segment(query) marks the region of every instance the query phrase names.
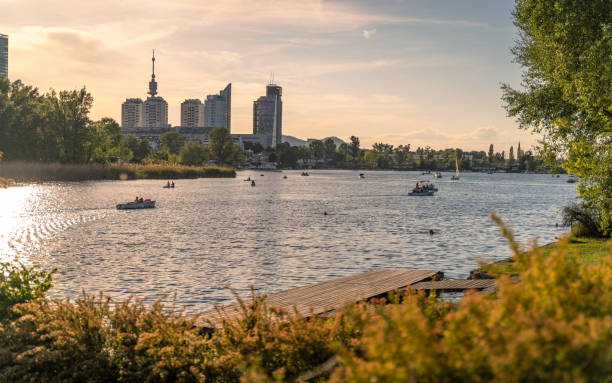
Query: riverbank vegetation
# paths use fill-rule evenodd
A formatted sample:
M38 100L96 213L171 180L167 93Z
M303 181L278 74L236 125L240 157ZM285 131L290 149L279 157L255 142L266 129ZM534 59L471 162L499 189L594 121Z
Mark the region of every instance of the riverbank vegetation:
M450 170L454 171L457 165L461 171L470 170L488 170L510 172L537 172L558 171L558 166L545 168L538 152L517 148L515 156L514 146L510 147L508 153L503 150L497 153L491 143L488 152L482 151L464 151L459 148L452 148L441 150L435 150L430 147L420 147L411 150L411 144L395 146L390 144L376 143L369 149L360 147L360 141L358 137L352 136L349 144L343 142L338 145L330 138L323 141L317 140L311 141L308 146L291 146L287 143L278 144L275 149L264 152L268 161L277 162L279 167L286 168L392 169L397 170ZM248 143L244 145L247 152L247 157L252 153L256 155L265 151L261 145ZM258 158L252 155L247 161L257 164Z
M15 161L11 162L3 161L0 165L0 174L19 182L77 181L94 180L119 180L142 179L168 179L236 177L235 168L216 166L196 166L149 164L71 164L49 163Z
M292 314L266 305L265 298L257 298L244 302L242 315L225 321L217 331L209 335L194 327L196 319L156 303L150 306L134 299L117 304L107 297L86 295L72 302L56 300L43 296L50 283L49 275L27 268L13 268L0 275L0 302L6 309L0 313L0 381L99 381L267 382L276 381L392 382L401 381L440 382L555 381L560 382L605 381L612 373L612 249L608 246L595 262L579 262L569 240L563 240L551 248L525 249L515 242L510 231L503 229L514 255L518 279L500 276L498 291L492 294L470 294L454 305L422 295L402 294L389 298L392 304L382 305L383 301L349 305L330 318L317 318L307 321ZM20 282L28 285L26 289L15 288ZM22 289L30 292L15 297Z
M515 89L508 85L503 85L504 99L509 116L516 117L522 128L532 130L543 135L542 148L546 158L555 158L561 155L566 158L563 167L580 178L578 189L584 208L589 211L600 235L607 236L612 232L612 86L612 27L612 2L601 0L578 2L567 1L515 0L514 22L521 32L512 52L516 61L523 66L522 88Z

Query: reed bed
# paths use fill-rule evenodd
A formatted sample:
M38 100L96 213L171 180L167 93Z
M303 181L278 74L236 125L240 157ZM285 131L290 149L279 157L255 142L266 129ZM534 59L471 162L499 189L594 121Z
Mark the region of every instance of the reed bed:
M94 164L71 164L28 162L14 161L14 162L0 162L0 177L18 182L78 181L97 180L159 179L212 178L235 177L236 173L233 168L216 166L206 166L196 167L179 165L137 164L112 164L108 165ZM5 184L0 181L0 186Z

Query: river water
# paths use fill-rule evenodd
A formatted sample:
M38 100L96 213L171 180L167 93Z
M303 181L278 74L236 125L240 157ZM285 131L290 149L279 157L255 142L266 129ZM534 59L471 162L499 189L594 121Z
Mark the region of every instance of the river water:
M576 198L575 184L566 184L566 175L556 179L549 175L461 173L461 181L451 182L449 173L435 183L440 191L433 197L411 197L406 195L418 179L432 179L414 172L370 171L360 180L357 171L314 170L307 178L296 171L268 172L241 171L235 179L177 180L175 189L164 189L160 180L108 181L31 185L0 190L0 260L36 264L48 269L58 268L51 296L75 298L84 290L90 293L102 292L116 298L139 297L173 299L188 312L200 311L234 300L229 285L242 295L247 295L251 285L259 292L273 292L377 268L433 269L443 271L447 277L464 278L480 259L496 260L509 256L508 246L488 217L489 212L499 213L511 226L523 244L537 236L541 244L553 241L563 229L555 227L561 207ZM133 200L137 195L157 200L157 209L122 211L115 210L115 204ZM256 180L256 188L243 180L248 177Z

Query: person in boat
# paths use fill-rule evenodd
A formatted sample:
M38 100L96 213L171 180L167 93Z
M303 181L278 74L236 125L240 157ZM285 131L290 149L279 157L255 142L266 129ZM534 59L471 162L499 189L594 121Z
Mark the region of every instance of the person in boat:
M419 187L419 182L417 182L415 188L416 189L420 188Z
M167 186L169 189L170 185L170 181L167 181Z
M134 202L134 203L138 203L139 202L139 198L137 195Z
M171 187L174 188L175 186L174 182L172 180L171 185Z
M255 182L253 179L251 182L251 186L256 186Z

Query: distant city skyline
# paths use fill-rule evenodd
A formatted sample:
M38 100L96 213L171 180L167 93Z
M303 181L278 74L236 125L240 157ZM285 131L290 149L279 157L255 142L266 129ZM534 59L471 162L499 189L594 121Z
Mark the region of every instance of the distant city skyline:
M53 4L27 0L4 0L0 20L4 33L10 36L11 77L39 87L40 91L78 88L85 85L95 98L91 118L107 116L121 121L121 102L142 94L151 67L143 59L154 47L165 60L156 70L160 93L168 103L168 123L180 126L181 104L185 99L201 99L207 90L222 88L232 82L232 133L250 133L252 129L252 103L261 95L261 85L269 82L271 72L283 89L283 134L306 138L336 136L346 140L352 135L359 136L364 147L376 142L438 148L453 147L486 150L491 143L498 147L508 147L520 140L524 149L529 149L538 137L517 129L517 123L506 117L500 98L500 82L509 82L516 87L520 82L520 67L513 63L509 50L517 36L511 21L512 0L424 1L328 1L310 0L260 3L256 8L241 0L210 4L185 0L177 0L167 7L157 0L126 3L114 0L102 3L82 3L71 0Z

